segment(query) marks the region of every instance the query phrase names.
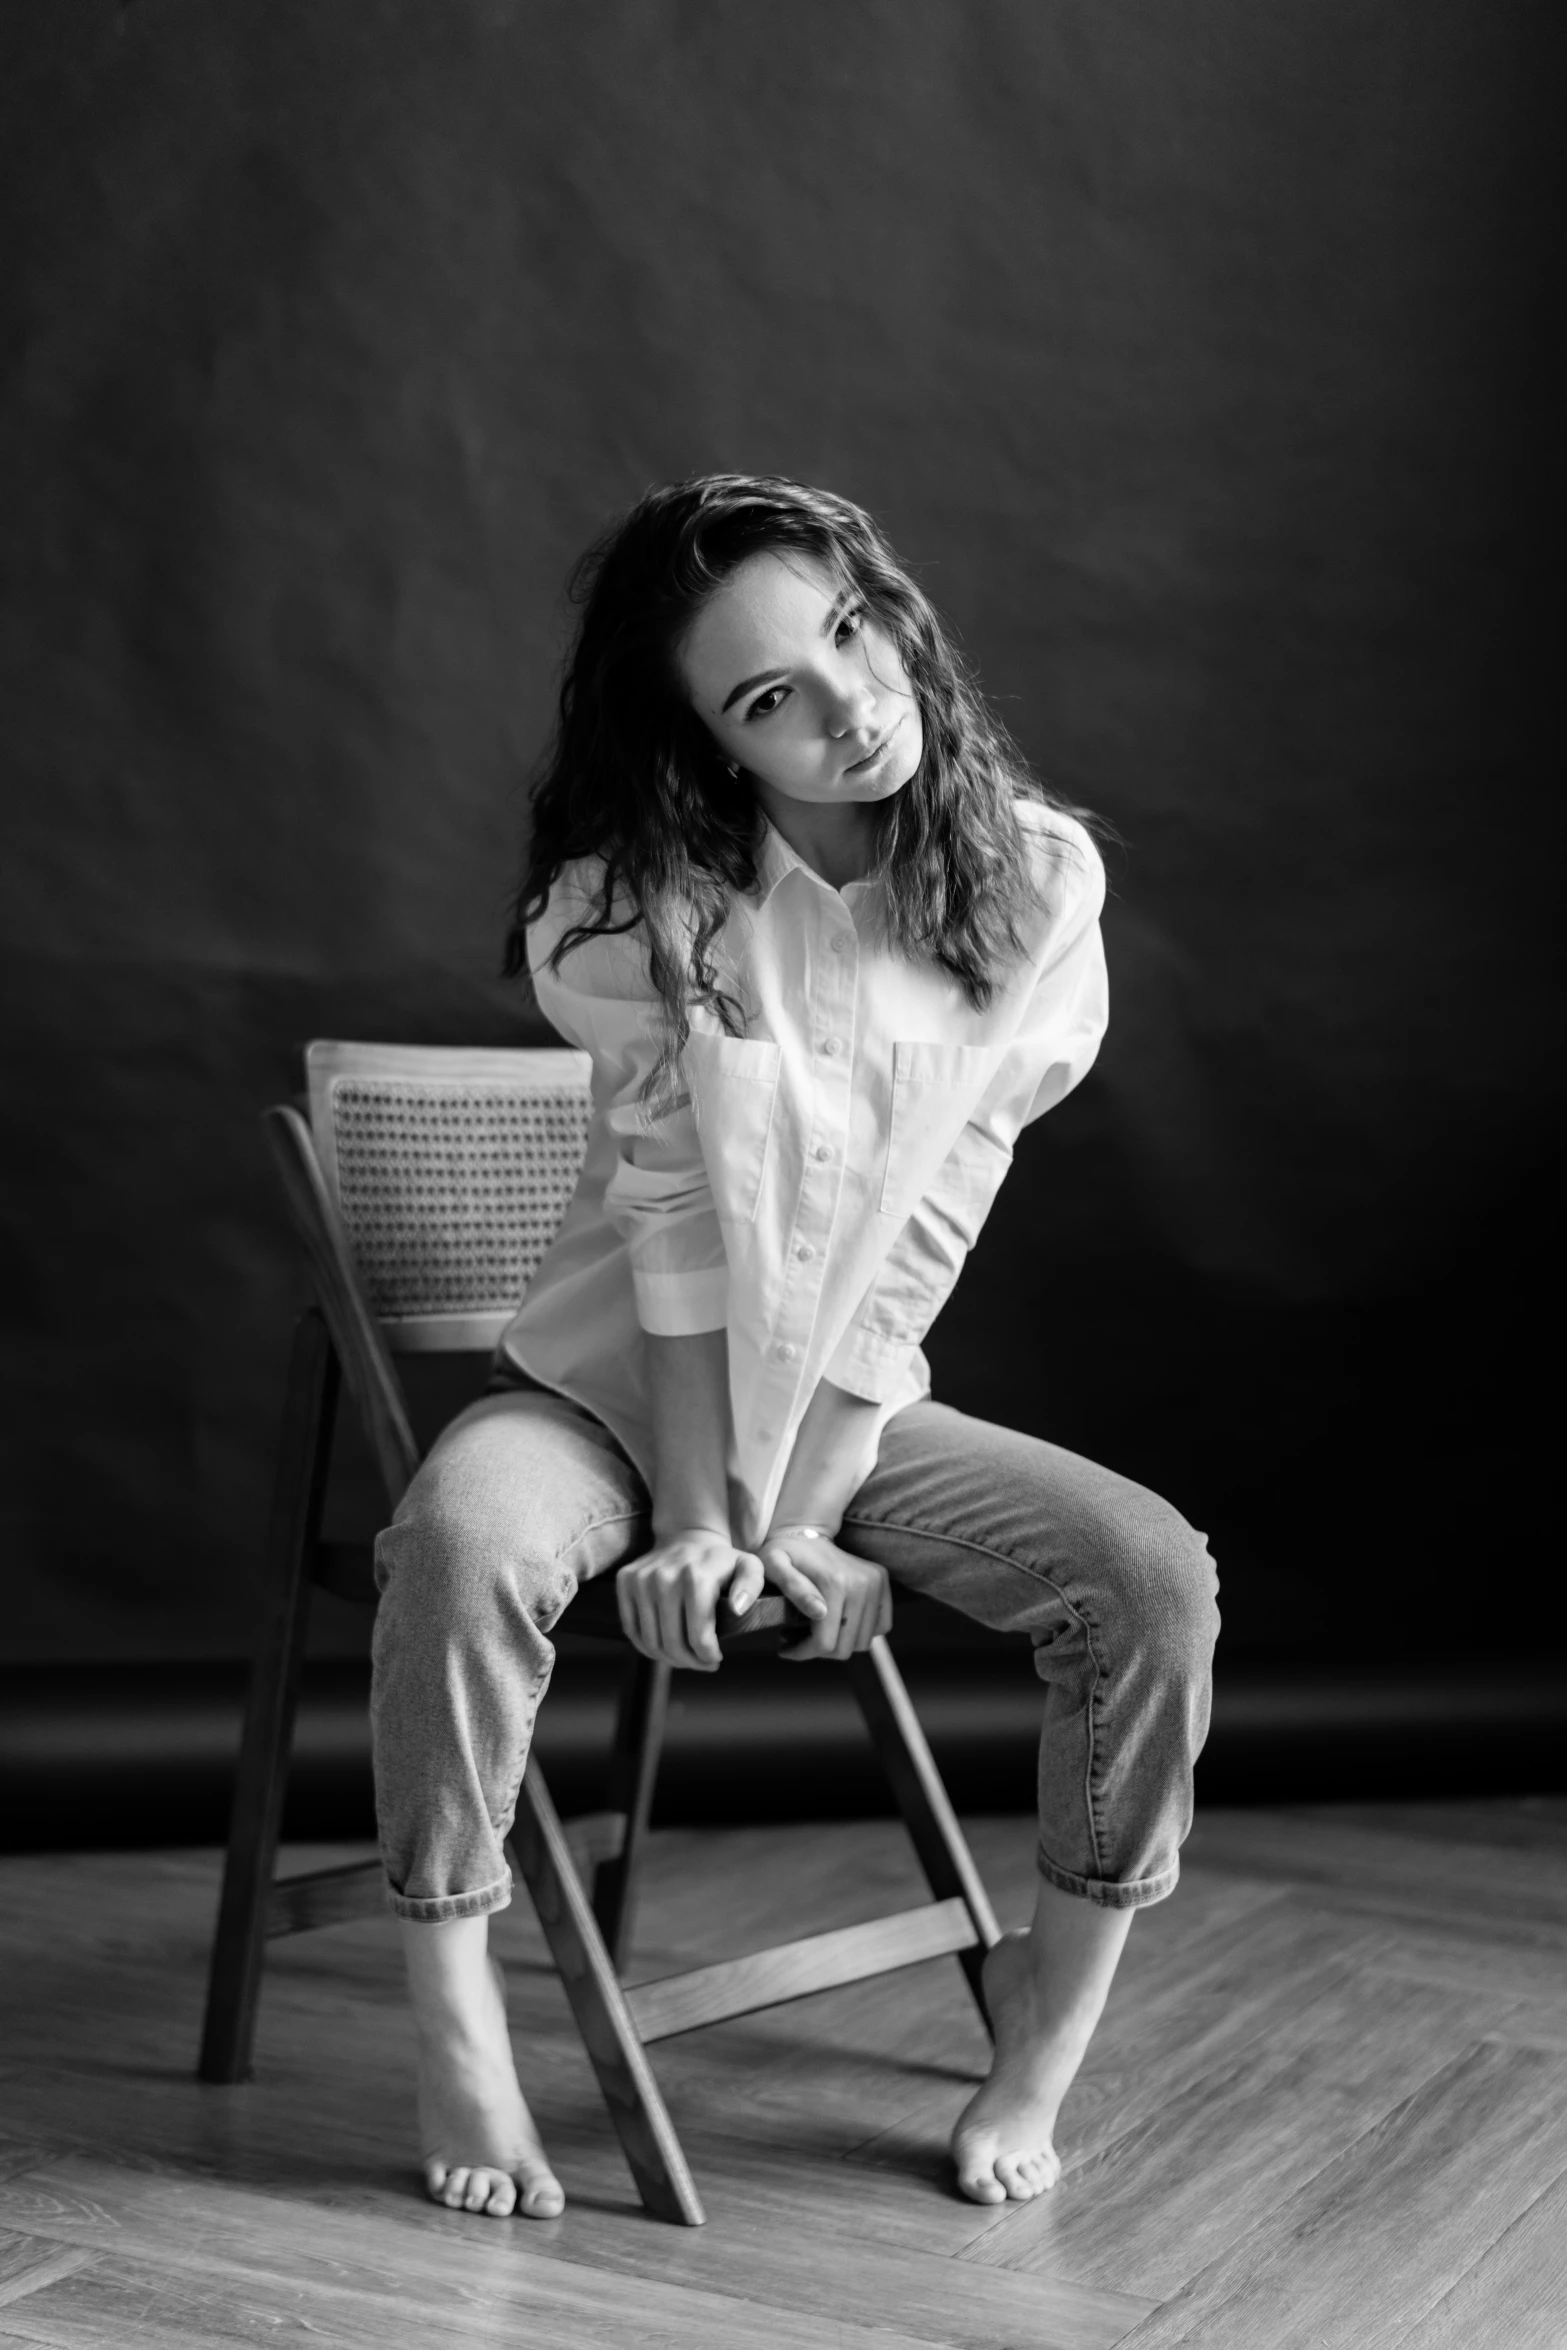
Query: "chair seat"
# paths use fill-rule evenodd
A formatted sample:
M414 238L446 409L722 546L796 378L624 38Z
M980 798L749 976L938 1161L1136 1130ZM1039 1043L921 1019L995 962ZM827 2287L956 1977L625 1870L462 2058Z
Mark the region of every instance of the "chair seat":
M737 1619L720 1619L720 1644L725 1653L772 1653L804 1637L809 1629L808 1619L778 1592L765 1589L753 1606ZM614 1575L606 1574L581 1586L561 1621L564 1629L585 1637L626 1643L619 1617Z
M721 1645L726 1653L772 1653L804 1637L810 1626L803 1614L779 1593L766 1589L750 1609L721 1630ZM374 1605L379 1597L374 1579L372 1546L365 1543L328 1542L318 1545L313 1581L337 1597L354 1602ZM605 1574L580 1587L562 1622L574 1634L619 1644L626 1644L619 1618L614 1575Z

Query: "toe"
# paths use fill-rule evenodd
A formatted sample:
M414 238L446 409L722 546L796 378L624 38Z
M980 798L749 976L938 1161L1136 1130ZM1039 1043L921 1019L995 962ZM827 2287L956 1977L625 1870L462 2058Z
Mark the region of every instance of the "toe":
M447 2170L443 2186L438 2198L447 2208L456 2209L461 2207L465 2199L471 2172L465 2167L452 2167Z
M510 2216L517 2203L517 2185L509 2173L491 2171L485 2174L488 2185L488 2192L482 2208L485 2215L500 2218Z
M1020 2200L1030 2199L1035 2191L1027 2182L1024 2172L1022 2159L1015 2155L1003 2154L997 2158L994 2167L996 2176L1009 2199Z
M447 2167L443 2161L431 2160L424 2165L424 2177L427 2193L433 2199L439 2201L443 2199L443 2193L447 2177Z
M564 2192L553 2174L546 2171L525 2178L522 2183L520 2207L526 2217L538 2219L551 2219L560 2215L564 2207Z
M969 2199L982 2204L995 2204L1007 2200L1007 2192L989 2163L977 2162L959 2166L959 2190Z

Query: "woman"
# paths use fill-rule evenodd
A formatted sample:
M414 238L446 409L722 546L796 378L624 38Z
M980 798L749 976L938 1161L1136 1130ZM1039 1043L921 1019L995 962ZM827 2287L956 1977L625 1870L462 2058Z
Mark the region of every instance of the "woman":
M1091 1064L1106 1019L1101 866L1087 830L1033 781L959 666L928 603L859 508L784 480L715 475L649 494L591 557L509 950L554 1026L593 1055L595 1120L576 1198L504 1342L493 1392L445 1431L380 1541L373 1719L381 1838L420 2039L422 2139L428 2192L454 2209L551 2217L563 2202L518 2087L485 1917L511 1897L502 1847L553 1657L547 1634L585 1577L617 1571L621 1621L643 1655L717 1670L720 1611L743 1612L770 1581L811 1621L795 1659L846 1658L891 1624L890 1581L1032 1640L1046 1692L1039 1775L1039 1882L1033 1921L986 1960L995 2065L953 2132L959 2188L981 2203L1030 2198L1056 2182L1052 2127L1105 2000L1134 1909L1172 1891L1207 1714L1216 1584L1203 1542L1165 1502L1086 1460L932 1402L920 1344L982 1223L1021 1127L1063 1097Z

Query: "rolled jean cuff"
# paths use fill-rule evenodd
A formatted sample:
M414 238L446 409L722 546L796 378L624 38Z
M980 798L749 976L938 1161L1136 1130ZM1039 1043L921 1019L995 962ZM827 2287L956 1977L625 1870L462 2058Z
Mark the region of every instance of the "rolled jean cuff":
M1118 1882L1086 1877L1060 1868L1040 1849L1035 1857L1039 1874L1055 1888L1105 1908L1132 1908L1151 1905L1166 1898L1174 1891L1179 1875L1178 1861L1156 1875L1126 1882Z
M508 1871L505 1876L473 1892L438 1897L412 1898L400 1894L387 1882L387 1903L394 1915L414 1922L433 1923L488 1914L508 1906L512 1897L512 1880Z

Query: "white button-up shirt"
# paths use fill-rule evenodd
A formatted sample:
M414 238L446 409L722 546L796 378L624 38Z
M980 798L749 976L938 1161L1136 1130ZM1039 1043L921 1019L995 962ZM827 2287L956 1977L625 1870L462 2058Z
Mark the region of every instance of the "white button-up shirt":
M1026 801L1018 808L1043 893L1019 957L983 1011L936 965L914 963L881 941L880 883L829 887L767 826L755 895L737 899L716 946L717 967L746 1014L745 1034L729 1036L713 1012L694 1010L675 1104L650 1118L640 1093L660 1048L664 1014L636 933L593 937L548 969L551 948L593 902L596 868L567 867L527 939L539 1004L560 1034L592 1055L594 1112L585 1162L571 1207L502 1343L525 1372L583 1403L609 1426L651 1483L651 1434L642 1335L727 1330L731 1407L729 1469L735 1541L753 1546L766 1531L801 1418L821 1378L873 1403L861 1476L870 1470L886 1419L930 1391L921 1340L947 1296L1007 1170L1018 1131L1064 1097L1091 1066L1107 1020L1107 983L1098 923L1105 875L1092 839L1073 819Z

